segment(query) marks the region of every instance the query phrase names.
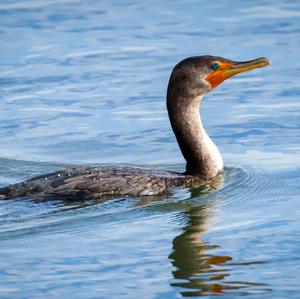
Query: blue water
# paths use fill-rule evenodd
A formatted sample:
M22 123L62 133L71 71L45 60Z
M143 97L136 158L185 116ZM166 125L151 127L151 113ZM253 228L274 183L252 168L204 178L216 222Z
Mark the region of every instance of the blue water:
M221 295L225 298L299 298L300 254L300 166L299 144L300 112L299 52L300 44L300 1L178 1L140 1L12 0L2 0L0 6L0 185L4 185L71 165L86 164L132 164L142 166L161 167L180 171L184 169L184 163L169 124L165 106L165 93L170 71L177 62L188 56L207 54L217 55L236 60L245 60L265 56L271 59L273 66L240 75L225 82L205 98L201 113L205 126L222 153L226 166L224 180L213 190L202 192L195 190L180 190L168 198L152 201L145 198L118 198L101 204L96 201L82 202L44 201L18 199L0 202L0 298L11 298L173 298Z

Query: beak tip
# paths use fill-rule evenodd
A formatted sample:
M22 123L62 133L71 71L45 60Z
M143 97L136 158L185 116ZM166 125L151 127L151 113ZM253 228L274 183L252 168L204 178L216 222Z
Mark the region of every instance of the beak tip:
M262 57L261 60L264 62L265 66L271 65L271 61L267 58L266 57Z

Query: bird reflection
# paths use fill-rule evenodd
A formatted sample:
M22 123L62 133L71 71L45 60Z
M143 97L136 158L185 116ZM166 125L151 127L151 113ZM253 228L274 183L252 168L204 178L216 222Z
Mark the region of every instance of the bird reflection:
M211 221L215 214L216 206L218 202L211 191L220 189L223 184L224 177L218 176L205 190L203 187L195 188L190 191L190 199L187 201L191 203L182 213L186 223L181 234L174 238L172 244L173 244L172 253L168 256L175 269L172 273L174 279L170 286L181 288L180 293L183 297L191 297L215 295L221 295L227 292L239 292L242 294L248 294L253 290L263 292L268 292L272 291L266 284L259 282L251 282L230 280L231 273L235 267L242 266L247 266L260 263L256 261L239 263L232 261L232 256L212 254L220 246L206 242L202 238L203 233L207 230L207 226ZM203 194L208 194L209 190L210 197L203 197Z
M183 212L186 222L183 232L173 240L173 250L169 257L174 267L173 276L175 280L171 285L175 287L180 287L186 290L181 291L181 295L185 297L209 295L219 295L224 293L225 289L240 288L237 286L230 286L224 283L224 278L230 275L228 270L223 265L232 260L230 256L215 255L208 253L219 246L211 244L205 242L201 239L201 235L205 232L207 223L213 216L216 204L216 200L210 200L202 200L194 206ZM196 198L208 191L219 189L223 184L223 177L219 175L218 179L213 180L207 191L202 188L191 189L191 198Z

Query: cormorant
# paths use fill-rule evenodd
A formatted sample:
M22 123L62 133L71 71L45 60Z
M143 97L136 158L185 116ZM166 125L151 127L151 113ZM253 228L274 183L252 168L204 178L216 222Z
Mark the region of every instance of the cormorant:
M219 151L216 146L207 134L202 124L199 112L199 108L203 100L204 95L212 90L222 82L235 74L270 65L268 58L259 58L254 60L242 62L236 62L225 58L206 55L208 56L197 56L184 59L175 66L170 77L167 92L167 108L171 125L182 153L187 163L185 173L180 173L151 169L145 169L134 167L80 167L68 169L36 177L23 182L14 184L0 189L0 199L7 199L19 197L44 198L89 199L97 199L121 196L154 196L166 194L174 187L181 186L187 187L204 184L218 175L223 170L223 161Z

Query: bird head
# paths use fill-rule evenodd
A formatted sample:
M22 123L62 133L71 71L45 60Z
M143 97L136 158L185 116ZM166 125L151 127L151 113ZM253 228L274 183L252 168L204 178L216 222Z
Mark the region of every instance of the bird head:
M270 64L270 61L264 57L253 60L240 62L233 61L225 58L207 55L205 56L198 56L187 58L178 63L174 68L171 75L168 88L168 98L179 98L177 97L192 99L198 98L199 96L207 93L215 88L225 80L237 74L249 71L253 69L264 67Z

